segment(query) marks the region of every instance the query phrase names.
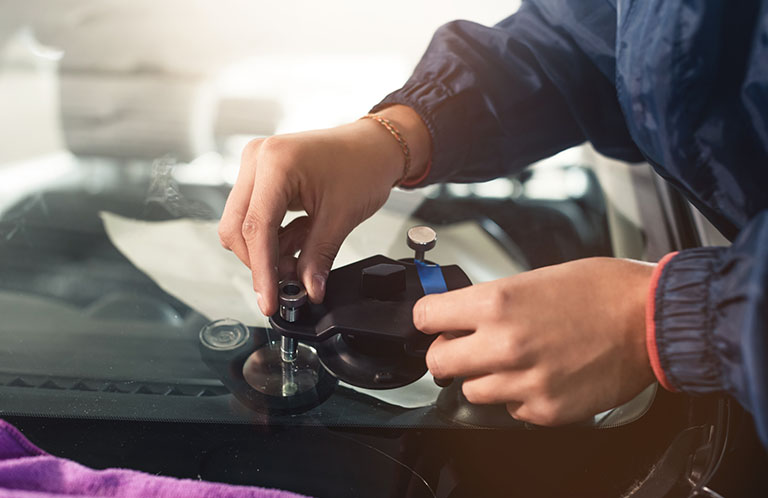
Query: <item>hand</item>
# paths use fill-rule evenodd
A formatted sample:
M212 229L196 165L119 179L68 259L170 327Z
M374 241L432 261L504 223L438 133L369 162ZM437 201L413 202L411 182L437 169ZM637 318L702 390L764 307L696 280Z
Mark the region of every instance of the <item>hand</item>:
M517 419L539 425L560 425L584 420L597 413L620 405L630 400L654 381L645 343L645 305L653 264L609 258L590 258L539 269L515 276L454 291L424 297L414 306L413 317L417 329L429 334L443 333L431 345L426 358L430 372L437 378L464 377L463 393L470 402L480 404L506 403L508 412Z
M320 303L324 296L326 279L341 244L352 229L369 217L385 203L393 184L402 176L404 159L397 141L378 123L367 118L350 124L331 129L270 137L251 141L243 152L239 174L227 201L218 229L222 246L233 251L243 263L250 267L260 309L267 316L277 311L277 279L295 272L307 288L311 301ZM378 113L393 121L410 144L414 177L427 166L430 145L429 131L414 110L403 106L392 106ZM288 209L306 211L307 215L298 218L283 228L281 224Z

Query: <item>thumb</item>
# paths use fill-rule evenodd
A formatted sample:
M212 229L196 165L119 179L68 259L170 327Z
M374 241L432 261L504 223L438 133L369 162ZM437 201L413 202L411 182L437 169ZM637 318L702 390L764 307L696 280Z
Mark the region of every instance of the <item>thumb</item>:
M297 267L297 273L307 289L311 301L315 303L321 303L325 295L325 286L327 278L340 247L344 240L354 228L344 221L340 215L335 217L325 214L320 214L313 222L299 256Z

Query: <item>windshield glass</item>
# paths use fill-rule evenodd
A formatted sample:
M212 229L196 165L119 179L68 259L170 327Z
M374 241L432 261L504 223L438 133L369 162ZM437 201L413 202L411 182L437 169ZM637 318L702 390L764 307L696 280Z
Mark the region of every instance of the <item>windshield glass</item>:
M249 346L259 347L270 369L280 357L280 339L256 307L248 269L218 244L217 223L237 172L241 147L253 137L331 125L354 119L404 81L433 30L424 28L462 15L491 23L510 13L510 6L473 5L474 13L455 6L403 30L424 35L385 50L368 36L361 46L336 45L333 37L309 51L298 24L292 38L270 29L260 12L261 31L241 24L248 2L234 8L200 7L186 27L175 26L170 8L145 1L123 6L77 2L67 17L28 2L0 25L0 107L12 111L0 114L0 356L0 414L341 426L445 427L473 425L460 414L472 409L453 386L439 388L428 375L404 387L375 390L335 381L315 358L317 344L303 344L298 351L310 377L297 376L271 393L282 399L302 393L303 385L323 386L316 398L259 411L233 394L251 356L227 356L201 343L208 323L225 319L227 341L243 330ZM397 259L414 255L405 242L409 226L430 225L440 240L428 258L442 265L459 265L474 284L587 256L656 257L669 248L664 235L648 232L644 205L656 202L646 168L610 163L585 146L563 152L517 175L478 184L448 184L415 191L394 190L384 208L349 235L337 259L336 268L378 254ZM654 387L626 406L584 422L599 427L629 422L642 415L653 399ZM475 424L519 428L525 425L492 413ZM214 11L229 30L194 31ZM220 42L202 50L195 36ZM286 380L278 364L270 379ZM93 51L88 47L106 43L111 50ZM111 36L118 23L125 36Z

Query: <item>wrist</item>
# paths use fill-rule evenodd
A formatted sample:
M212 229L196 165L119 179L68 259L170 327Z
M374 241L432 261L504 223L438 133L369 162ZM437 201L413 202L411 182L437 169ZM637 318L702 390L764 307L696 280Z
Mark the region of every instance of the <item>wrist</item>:
M349 137L348 148L357 150L359 161L364 161L366 171L374 176L377 182L380 181L390 187L402 179L404 164L404 157L400 145L381 124L371 119L360 119L346 126L356 131Z
M431 136L426 125L418 113L410 107L403 105L392 105L381 110L376 113L390 121L396 127L407 143L410 150L410 167L406 177L403 177L403 164L401 155L400 170L400 176L402 183L424 176L431 158Z
M628 335L627 340L633 352L633 363L638 368L636 372L637 378L645 386L651 384L655 379L652 361L649 356L649 351L647 346L646 319L646 309L648 290L651 284L656 266L650 263L635 261L631 261L632 265L625 270L622 278L628 282L631 282L623 299L626 304L625 310L628 321Z

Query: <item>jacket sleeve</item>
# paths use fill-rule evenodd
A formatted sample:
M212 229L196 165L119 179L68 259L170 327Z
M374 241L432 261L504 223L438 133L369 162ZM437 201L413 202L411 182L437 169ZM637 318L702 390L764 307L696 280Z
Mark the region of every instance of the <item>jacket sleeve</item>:
M653 337L649 337L649 355L660 383L671 390L698 393L727 392L753 414L763 444L768 445L768 211L763 211L743 229L731 247L709 247L685 250L666 260L651 295Z
M630 138L618 101L614 84L616 11L608 2L583 0L550 8L544 0L536 4L525 2L518 12L491 28L466 21L454 21L438 29L422 59L405 85L373 108L372 113L394 103L408 105L419 113L431 133L433 146L431 171L419 185L446 181L464 182L485 180L514 172L540 159L587 140L604 154L628 161L641 161L642 156Z

